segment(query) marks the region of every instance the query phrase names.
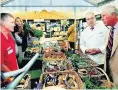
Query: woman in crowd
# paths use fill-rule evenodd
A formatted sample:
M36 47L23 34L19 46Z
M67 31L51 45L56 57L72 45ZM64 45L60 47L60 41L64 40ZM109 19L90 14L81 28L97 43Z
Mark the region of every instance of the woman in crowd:
M13 35L15 39L16 43L18 47L18 57L17 55L18 60L18 64L21 65L22 61L23 56L24 57L22 48L23 49L22 47L23 45L23 39L24 35L23 24L22 20L18 17L16 18L15 19L15 25Z

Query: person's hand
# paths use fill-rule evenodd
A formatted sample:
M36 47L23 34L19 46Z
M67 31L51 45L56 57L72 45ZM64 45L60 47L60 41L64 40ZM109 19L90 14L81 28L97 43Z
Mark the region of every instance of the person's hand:
M19 33L20 32L16 32L14 33L18 35Z
M87 49L86 52L87 53L91 55L94 55L102 52L100 50L99 48L90 48L92 49Z
M92 52L93 50L92 54L96 54L101 53L100 49L98 48L93 48Z
M88 54L94 53L93 52L93 50L91 49L86 49L85 53L86 52Z

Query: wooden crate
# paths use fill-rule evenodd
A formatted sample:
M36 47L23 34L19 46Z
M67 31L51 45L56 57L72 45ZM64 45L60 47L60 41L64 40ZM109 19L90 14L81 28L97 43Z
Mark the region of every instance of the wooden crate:
M78 89L76 90L81 89L85 88L84 87L83 83L79 76L78 75L75 71L70 71L72 70L68 71L61 71L57 73L60 74L65 75L70 74L75 76L75 81L77 84L77 88L74 90ZM58 72L51 72L49 73L43 73L40 78L39 83L43 84L42 85L42 86L41 85L42 89L46 87L43 86L45 84L43 83L44 81L45 76L50 74L53 75L54 75ZM67 90L67 87L66 88ZM70 87L70 89L71 89L71 88Z
M52 61L55 60L53 61L58 60L66 60L66 55L62 52L55 52L51 51L49 52L45 52L43 56L43 60L46 61ZM60 53L62 54L59 54ZM60 58L60 56L61 56L61 57Z
M43 66L42 67L42 71L44 72L54 72L63 71L70 70L74 70L74 69L71 62L68 60L59 60L55 61L45 61L41 62L44 64L42 64ZM55 69L54 71L54 69L51 71L51 67L48 71L46 68L47 66L48 68L47 63L53 64L54 62L58 68L57 70ZM62 65L61 64L61 63L65 63L64 66ZM64 67L62 69L59 67ZM53 67L54 67L54 66L53 65Z

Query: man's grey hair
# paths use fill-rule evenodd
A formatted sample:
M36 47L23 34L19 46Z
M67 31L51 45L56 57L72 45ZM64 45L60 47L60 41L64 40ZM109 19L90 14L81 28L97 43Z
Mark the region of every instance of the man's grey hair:
M118 9L114 6L110 5L110 6L105 7L105 11L106 9L109 14L115 13L118 17Z
M87 12L85 16L86 17L91 14L92 15L96 16L95 15L93 12Z

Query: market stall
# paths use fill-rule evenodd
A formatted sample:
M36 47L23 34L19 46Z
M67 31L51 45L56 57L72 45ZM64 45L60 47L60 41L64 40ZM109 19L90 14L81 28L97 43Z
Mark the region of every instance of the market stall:
M25 53L23 59L22 57L23 62L21 66L21 69L25 67L25 71L15 76L10 76L3 79L4 82L1 84L3 89L39 89L37 90L43 89L49 86L58 86L67 89L116 89L116 86L110 80L108 76L103 69L100 68L98 64L91 59L80 50L79 43L81 33L83 29L87 27L85 17L86 12L90 11L92 10L95 14L98 23L99 22L100 22L101 17L100 13L102 8L107 4L110 5L115 4L113 5L117 6L117 0L95 0L97 1L91 0L82 0L78 1L74 0L1 0L1 7L2 5L1 11L4 12L13 12L11 13L15 16L13 17L19 17L22 19L23 23L23 27L26 27L25 30L26 31L28 36L27 39L27 47L24 53ZM67 33L69 28L77 19L80 23L73 28L77 30L78 39L75 45L75 49L69 47ZM31 4L34 2L36 4ZM5 75L3 72L3 76Z
M100 68L98 66L95 62L88 57L82 54L81 52L65 49L62 48L57 45L58 46L54 46L56 45L50 42L44 42L46 43L42 44L42 47L39 47L41 56L43 61L42 62L42 73L40 77L39 75L39 82L36 83L35 88L40 89L42 89L49 86L57 86L62 87L68 89L101 89L112 88L116 88L116 86L111 82L110 82L109 78L105 72ZM18 84L17 80L18 82L19 80L21 84L24 81L20 81L20 80L27 72L39 56L37 53L37 57L34 53L35 57L24 67L27 67L27 70L19 75L12 83L12 80L11 80L9 85L5 88L26 88L25 86L19 84L17 87L14 86ZM26 79L24 82L25 83L27 79L24 76L25 80ZM29 85L29 81L28 82L26 85ZM33 53L29 53L28 55L32 54ZM17 82L15 85L13 84L16 82ZM27 86L27 88L30 88L30 87ZM28 75L27 77L29 77ZM58 47L60 48L57 48ZM41 50L42 49L44 50Z

